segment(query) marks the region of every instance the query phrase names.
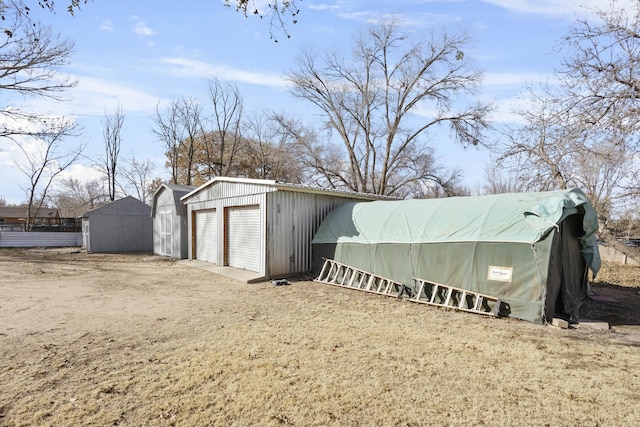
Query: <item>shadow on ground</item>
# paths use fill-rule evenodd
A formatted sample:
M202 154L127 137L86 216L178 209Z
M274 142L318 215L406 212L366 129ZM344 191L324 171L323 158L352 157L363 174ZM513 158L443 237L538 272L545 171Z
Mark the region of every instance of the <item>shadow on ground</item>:
M640 325L640 288L636 287L627 287L600 282L592 283L592 290L594 295L585 299L580 310L581 317L584 318L608 322L611 326L636 325Z

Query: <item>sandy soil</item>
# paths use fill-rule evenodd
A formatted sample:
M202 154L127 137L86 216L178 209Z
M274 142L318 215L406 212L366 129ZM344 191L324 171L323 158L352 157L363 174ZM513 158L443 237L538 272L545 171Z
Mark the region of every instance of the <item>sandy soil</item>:
M609 332L584 328L565 330L518 321L450 311L300 280L288 286L274 286L269 283L249 285L155 256L90 254L72 249L0 250L0 426L47 425L565 425L637 425L640 415L640 379L636 367L640 362L640 269L606 266L594 287L598 299L585 302L583 315L609 321L614 326Z

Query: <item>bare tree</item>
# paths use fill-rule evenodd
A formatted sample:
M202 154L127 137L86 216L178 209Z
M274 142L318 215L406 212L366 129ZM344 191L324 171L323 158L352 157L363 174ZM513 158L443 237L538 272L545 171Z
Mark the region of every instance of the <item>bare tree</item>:
M116 194L116 180L118 161L122 139L121 134L122 128L124 121L124 115L119 105L113 115L109 115L105 114L105 118L103 130L103 135L105 151L105 155L103 159L102 166L108 182L108 194L111 201L115 200Z
M136 158L132 157L124 161L125 165L120 170L124 183L120 187L121 191L126 195L131 194L130 188L134 190L137 199L148 204L151 202L151 196L153 192L150 192L151 188L148 186L152 180L155 167L153 161L150 159L137 160Z
M482 187L481 194L498 194L516 192L524 192L526 189L518 176L512 173L503 173L491 165L487 165L484 172L485 181Z
M504 169L513 180L518 182L518 188L527 191L543 191L579 187L584 191L600 215L608 215L612 208L612 202L628 195L621 189L634 166L625 143L628 134L620 129L602 129L597 126L585 125L584 116L572 110L567 104L572 102L572 97L555 87L553 95L550 90L539 96L532 98L528 108L516 111L525 124L518 127L508 126L504 132L505 138L504 144L497 148L496 169Z
M192 185L196 174L196 154L202 145L204 138L202 106L194 99L182 97L179 100L173 101L164 116L158 109L155 120L156 127L152 130L164 145L167 162L171 169L173 183L179 184Z
M147 194L153 196L154 193L159 189L162 184L164 184L164 180L163 179L159 177L155 177L147 183Z
M330 144L322 144L314 130L306 126L298 120L283 114L272 114L271 119L277 122L278 132L282 134L284 138L295 141L296 148L295 151L298 155L296 160L302 168L302 172L305 182L318 186L323 186L327 185L333 189L340 185L339 174L332 171L343 171L345 162L338 146Z
M575 140L575 136L567 121L562 101L551 94L551 90L547 88L543 95L538 95L531 90L530 104L525 108L518 109L513 112L520 117L524 125L516 126L506 126L503 132L506 142L498 149L497 168L505 170L513 175L520 183L521 188L530 191L541 191L555 189L567 189L574 164L571 157L580 147Z
M156 107L155 126L152 131L163 145L165 150L165 155L167 159L166 165L171 169L171 181L174 185L179 183L180 157L180 152L182 144L182 133L178 121L177 106L175 101L164 114L160 112L159 107Z
M463 97L472 94L480 81L480 76L464 53L469 39L464 35L434 34L427 40L413 39L392 22L387 24L370 26L355 42L350 56L344 56L337 52L318 53L311 51L303 51L298 61L298 71L291 72L286 76L292 84L292 95L310 102L320 109L326 120L326 128L339 137L346 161L329 165L316 162L329 184L357 191L381 194L398 194L416 182L433 181L432 162L416 161L430 153L426 143L427 134L440 124L449 125L454 138L463 145L482 145L482 131L489 127L485 117L491 108L484 104L463 105ZM420 122L411 126L410 114L420 111L432 111L421 118Z
M629 139L625 144L637 146L639 140L637 133L640 129L640 116L636 113L640 107L640 22L640 3L634 1L634 6L629 8L629 4L611 0L608 7L603 7L596 11L599 18L597 22L587 19L578 20L563 41L563 46L567 49L563 67L558 73L567 87L568 94L572 99L571 110L581 113L586 126L597 126L604 129L618 129L626 133Z
M178 104L178 120L182 127L183 132L182 145L183 149L181 153L183 160L185 175L185 185L194 185L194 174L196 158L196 152L202 143L204 136L204 132L202 123L203 119L202 107L195 99L189 98L190 99L182 98Z
M58 175L74 163L81 154L85 145L81 144L68 150L62 143L65 138L76 136L78 127L72 120L64 118L51 119L45 132L41 133L40 138L15 138L16 144L23 155L24 160L15 162L16 166L28 179L28 187L24 188L28 204L27 217L25 225L26 230L31 231L33 226L33 215L42 207L52 183ZM57 129L57 133L53 134L52 129Z
M204 141L204 157L203 161L207 180L216 176L229 176L234 175L235 157L243 142L242 129L242 122L244 113L243 98L236 86L228 83L224 83L216 78L209 81L209 99L213 112L211 118L211 127Z
M34 135L39 137L48 132L54 137L60 132L56 124L49 126L52 122L48 120L48 116L31 111L27 111L14 104L22 97L44 97L56 100L64 100L64 91L74 86L76 81L65 78L58 73L59 67L66 65L73 50L73 44L62 38L48 27L34 24L24 16L20 8L23 3L2 1L0 7L4 31L0 36L0 90L9 101L8 105L0 111L0 115L5 119L0 121L0 137L10 137L24 135Z
M251 115L244 122L245 129L243 133L246 140L238 155L239 174L250 178L267 179L293 183L302 183L304 179L304 168L300 161L299 146L296 137L289 132L286 126L281 125L282 116L272 113L264 112Z
M105 193L103 183L98 180L92 180L84 182L74 178L71 178L60 181L59 189L52 195L52 200L60 211L62 216L67 217L77 217L92 209L99 207L109 201L109 196Z
M639 175L638 158L640 154L640 117L637 113L640 105L640 3L635 2L635 7L627 9L614 0L606 7L597 12L598 19L579 19L562 42L567 50L563 65L557 72L558 82L554 87L546 87L531 96L532 107L518 112L524 123L523 127L508 127L505 133L507 142L499 151L498 163L512 172L530 190L541 190L580 187L587 193L600 215L608 216L619 207L640 195L640 191L634 178Z

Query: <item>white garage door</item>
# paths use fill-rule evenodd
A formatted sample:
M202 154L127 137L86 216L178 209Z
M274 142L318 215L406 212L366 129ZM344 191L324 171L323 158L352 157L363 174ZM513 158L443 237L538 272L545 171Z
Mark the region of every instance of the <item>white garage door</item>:
M260 215L259 206L236 207L231 207L227 209L227 226L226 230L227 244L227 261L229 266L259 272L260 268L260 243L261 239L260 230Z
M197 211L195 216L196 230L195 241L196 239L196 259L210 262L217 263L217 218L215 210L208 210L206 211Z

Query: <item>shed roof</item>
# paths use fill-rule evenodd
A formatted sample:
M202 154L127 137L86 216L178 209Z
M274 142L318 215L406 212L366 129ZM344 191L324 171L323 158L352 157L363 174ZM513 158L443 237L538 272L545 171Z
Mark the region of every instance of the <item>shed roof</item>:
M195 189L197 187L184 185L163 183L154 193L152 197L153 202L152 207L151 215L152 217L155 213L157 201L157 198L162 192L167 190L172 192L173 197L175 206L179 209L183 206L180 199L184 196Z
M117 215L126 214L130 215L132 214L149 215L151 208L150 206L131 196L126 196L126 197L116 200L86 212L81 216L84 218L88 218L94 215Z
M299 184L286 183L273 180L256 179L229 177L215 177L182 197L180 201L185 201L207 188L219 182L223 182L264 186L274 190L300 192L333 196L362 200L396 200L396 198L366 193L362 193L317 187Z

